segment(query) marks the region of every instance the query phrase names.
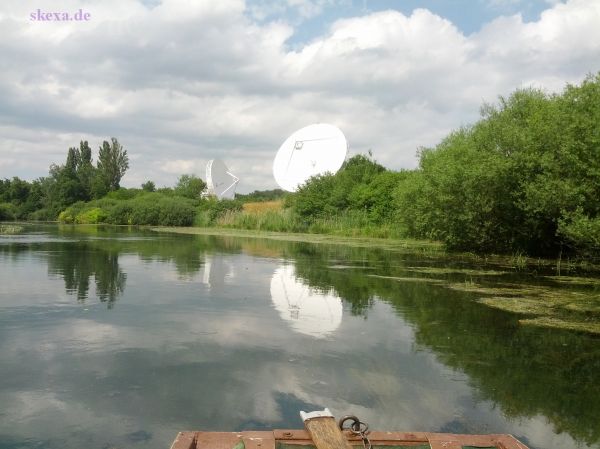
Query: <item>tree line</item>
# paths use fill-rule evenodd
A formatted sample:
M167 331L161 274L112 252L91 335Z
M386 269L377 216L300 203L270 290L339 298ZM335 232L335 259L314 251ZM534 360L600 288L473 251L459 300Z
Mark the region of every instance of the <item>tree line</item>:
M87 141L81 141L79 147L72 147L68 149L65 163L61 165L52 164L49 169L49 175L30 182L14 177L10 179L0 179L0 220L19 219L46 220L55 220L60 212L70 205L79 201L87 201L103 197L109 192L119 189L121 179L129 167L129 159L126 151L114 136L110 142L105 141L99 146L98 159L95 166L92 160L92 150Z
M104 205L133 200L137 196L148 193L157 194L151 198L146 197L142 203L150 205L153 201L163 208L171 210L171 217L176 216L180 217L181 213L172 213L173 206L167 206L165 197L181 197L192 200L197 200L206 186L203 180L192 174L184 174L180 176L174 188L165 187L156 188L154 181L147 181L142 184L140 189L123 189L119 183L129 167L129 158L127 152L115 137L103 142L98 151L98 159L94 165L92 158L92 150L87 141L81 141L78 147L68 148L65 164L52 164L49 169L49 175L30 182L14 177L10 179L0 179L0 220L31 220L54 221L63 217L70 217L74 211L88 213L83 218L84 222L110 216L107 212L100 213L94 203L104 200ZM130 224L130 217L118 214L120 218L115 218L111 222L117 224ZM188 220L170 218L168 223L189 224ZM143 222L148 213L143 213L134 224L158 224ZM115 209L115 213L123 209L122 205ZM189 214L189 208L195 208L195 202L192 206L186 205ZM96 209L95 212L89 213L88 209ZM177 204L182 207L184 200Z
M0 220L18 218L55 220L60 213L63 221L78 223L102 222L120 224L222 225L294 232L329 232L387 237L406 237L442 241L449 249L482 253L517 253L554 257L569 254L596 256L600 254L600 74L588 76L580 85L568 85L561 93L551 94L538 89L520 89L495 104L483 104L480 121L454 131L434 147L419 149L419 167L413 170L390 171L367 155L358 155L348 159L337 173L313 177L291 195L277 190L241 195L234 201L202 200L199 195L207 185L195 175L181 175L175 188L158 188L149 180L139 189L122 189L118 184L129 165L127 153L115 138L102 143L95 167L87 142L81 142L79 148L69 148L65 165L51 166L49 176L29 183L16 178L0 181ZM282 197L286 208L279 212L267 211L266 218L243 213L242 202L271 200Z
M497 103L483 105L479 122L454 131L435 147L420 149L418 169L395 172L386 169L367 157L359 156L350 159L337 174L314 177L289 199L291 206L307 220L341 212L356 215L374 226L391 225L398 235L443 241L449 249L482 253L519 253L554 257L563 254L599 255L600 251L600 74L590 75L579 85L568 85L560 94L550 94L538 89L520 89Z

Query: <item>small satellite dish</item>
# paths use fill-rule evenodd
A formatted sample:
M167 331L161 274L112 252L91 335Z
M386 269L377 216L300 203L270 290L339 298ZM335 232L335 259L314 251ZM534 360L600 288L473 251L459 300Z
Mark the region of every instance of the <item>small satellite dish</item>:
M348 149L346 138L340 129L330 124L313 124L298 130L285 140L276 154L273 165L273 173L276 181L281 188L291 192L296 191L300 185L307 181L310 177L328 172L335 173L340 169L346 157Z
M232 174L228 169L224 162L219 159L213 159L208 162L206 168L207 189L209 194L215 195L219 200L224 199L234 199L235 195L235 189L239 180L239 178Z
M283 265L276 269L273 275L270 288L272 300L275 308L279 313L282 319L288 322L294 331L317 338L325 338L336 330L342 322L343 312L342 300L337 296L331 293L323 293L311 288L303 283L296 277L294 265Z

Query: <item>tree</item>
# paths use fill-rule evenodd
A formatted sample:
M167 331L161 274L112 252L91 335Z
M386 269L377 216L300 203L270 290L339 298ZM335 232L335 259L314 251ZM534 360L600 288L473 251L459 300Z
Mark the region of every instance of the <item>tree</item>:
M141 185L142 190L146 191L147 192L155 192L156 189L155 184L154 182L149 180L150 181L147 181Z
M374 193L371 186L372 182L380 175L385 172L385 168L367 156L357 155L346 161L335 175L328 173L312 177L298 189L296 193L288 200L288 204L292 205L298 214L304 218L323 218L347 211L355 211L366 212L376 219L383 218L383 214L379 213L370 214L370 206L377 202L373 197Z
M206 183L201 179L192 174L185 174L180 176L174 190L175 194L178 195L193 199L199 198L201 194L206 187Z
M96 185L96 191L101 190L99 187L105 187L105 190L112 191L119 189L121 179L129 167L129 162L127 152L118 141L115 137L111 137L111 143L104 141L100 147L99 152L97 166L98 172L96 177L101 186Z
M434 148L421 151L419 168L410 179L410 184L402 181L396 190L397 215L402 224L413 236L440 239L451 249L485 252L524 252L531 255L554 256L573 249L580 253L600 251L600 135L597 130L600 119L600 75L587 77L581 86L568 86L562 94L550 94L534 89L522 89L499 101L499 105L485 105L482 109L482 119L475 124L452 133Z
M94 177L96 173L96 169L92 163L92 151L87 141L80 141L79 155L78 162L76 169L76 173L82 190L82 195L85 201L88 201L93 198L92 190Z

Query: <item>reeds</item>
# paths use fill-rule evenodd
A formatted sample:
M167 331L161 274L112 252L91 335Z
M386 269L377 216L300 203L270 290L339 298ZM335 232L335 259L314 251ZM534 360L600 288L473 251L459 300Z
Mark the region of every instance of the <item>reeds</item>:
M283 208L282 201L245 203L242 211L227 211L215 222L216 226L221 227L263 231L280 232L326 234L348 237L403 238L404 236L400 229L392 223L387 223L375 225L368 218L365 212L345 212L324 218L304 219L290 209Z

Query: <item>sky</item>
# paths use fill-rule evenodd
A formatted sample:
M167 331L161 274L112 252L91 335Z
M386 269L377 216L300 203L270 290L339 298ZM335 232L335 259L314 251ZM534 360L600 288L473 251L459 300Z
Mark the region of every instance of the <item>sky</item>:
M204 179L207 160L220 157L239 178L238 193L277 188L272 172L273 159L280 145L294 130L313 123L330 123L342 129L349 143L349 156L372 151L374 159L390 169L416 168L418 148L434 146L452 130L477 122L482 104L494 102L520 88L536 87L552 93L600 71L600 0L217 0L66 0L62 1L3 0L0 4L0 178L17 176L29 180L48 175L49 164L65 162L67 149L86 139L96 154L101 142L115 136L128 152L131 166L120 184L135 188L150 179L158 186L172 186L181 174L196 174ZM38 12L89 13L88 21L51 21L31 20Z

